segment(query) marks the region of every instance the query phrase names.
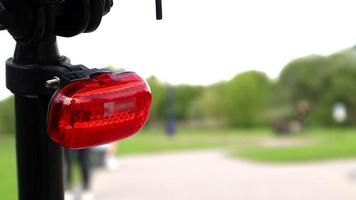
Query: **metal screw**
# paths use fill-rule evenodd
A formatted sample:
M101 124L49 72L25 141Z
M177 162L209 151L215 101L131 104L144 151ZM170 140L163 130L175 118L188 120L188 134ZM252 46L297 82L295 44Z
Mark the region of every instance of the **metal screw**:
M45 87L48 88L58 88L59 84L60 84L60 80L59 77L55 77L57 76L53 77L52 79L46 81L45 83Z

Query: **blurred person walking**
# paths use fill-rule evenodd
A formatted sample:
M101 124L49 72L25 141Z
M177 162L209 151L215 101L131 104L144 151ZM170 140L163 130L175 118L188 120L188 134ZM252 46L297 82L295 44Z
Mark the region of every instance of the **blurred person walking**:
M78 161L79 167L81 174L82 181L81 196L81 200L92 200L95 198L94 197L90 190L91 174L90 153L91 149L83 149L77 150L69 149L65 149L64 155L65 157L64 163L65 163L64 169L65 177L65 190L66 188L65 196L65 200L72 200L76 199L73 191L73 187L72 170L75 159L76 160Z
M173 138L175 136L176 130L176 124L175 113L175 109L174 104L175 106L174 97L174 87L170 85L168 85L166 91L167 89L167 102L168 100L167 107L167 112L168 110L167 116L166 127L165 131L167 135L169 138Z

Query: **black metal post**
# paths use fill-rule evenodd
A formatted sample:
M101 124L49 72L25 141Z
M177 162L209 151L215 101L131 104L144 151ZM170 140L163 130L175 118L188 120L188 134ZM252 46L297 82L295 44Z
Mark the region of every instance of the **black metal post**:
M16 140L17 160L18 182L19 200L63 200L63 190L62 157L62 152L61 148L50 140L46 132L46 120L47 106L49 101L49 97L43 96L19 95L15 95L16 117Z
M31 91L13 91L15 95L16 125L16 140L17 160L18 180L19 200L64 200L63 189L63 157L62 148L50 140L46 130L47 110L52 94L42 94ZM17 43L13 62L20 66L26 66L27 70L37 67L41 64L45 64L49 65L57 63L59 57L56 44L55 35L44 40L30 43ZM12 77L7 76L7 79L17 80L17 82L8 81L8 88L15 87L10 84L21 84L21 77L26 76L36 82L37 76L29 77L19 71L16 76Z

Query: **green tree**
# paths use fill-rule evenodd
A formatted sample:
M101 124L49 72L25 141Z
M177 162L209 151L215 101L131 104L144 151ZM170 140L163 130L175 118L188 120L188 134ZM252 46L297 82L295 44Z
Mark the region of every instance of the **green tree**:
M249 71L238 75L226 84L225 92L224 97L221 101L227 123L231 126L248 127L258 126L262 125L266 125L266 113L271 104L271 99L273 92L273 85L266 75L264 73L255 71Z
M225 94L224 90L226 86L226 82L219 82L219 83L204 87L199 97L198 97L190 104L189 113L189 117L193 119L213 119L219 121L221 121L224 116L224 106L222 100L223 99Z
M166 84L158 80L156 77L152 76L147 79L147 83L148 83L151 89L152 95L152 103L150 117L150 122L155 121L161 121L165 119L167 115L167 97Z
M292 61L283 70L280 76L279 84L285 96L290 102L292 104L296 105L296 102L303 99L308 100L311 104L311 110L309 114L308 122L311 124L320 125L331 125L336 124L332 118L332 108L337 102L341 102L346 105L348 112L348 118L345 124L356 124L356 97L355 93L356 89L356 53L355 49L346 49L348 50L341 51L326 57L318 56L310 56Z
M320 97L322 88L325 80L324 79L326 72L325 68L327 67L327 60L325 57L314 55L306 57L297 59L291 62L285 66L280 75L279 80L280 88L283 95L293 102L296 102L303 99L307 99L310 101L316 101Z
M203 87L201 86L180 85L179 85L175 87L174 88L173 93L173 97L175 113L177 119L180 120L187 120L189 115L191 106L194 101L201 96L201 95L203 91Z

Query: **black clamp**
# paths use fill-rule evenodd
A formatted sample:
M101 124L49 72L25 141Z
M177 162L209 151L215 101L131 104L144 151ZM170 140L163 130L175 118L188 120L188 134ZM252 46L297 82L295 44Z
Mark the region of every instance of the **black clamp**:
M70 82L77 80L90 78L92 76L101 73L113 73L108 69L89 69L83 65L74 65L70 64L70 60L66 57L60 57L58 65L21 65L14 63L12 58L8 59L6 63L6 77L7 75L6 84L7 86L13 93L21 95L29 95L27 94L35 95L52 95L57 89L62 87ZM57 82L54 80L58 79Z

